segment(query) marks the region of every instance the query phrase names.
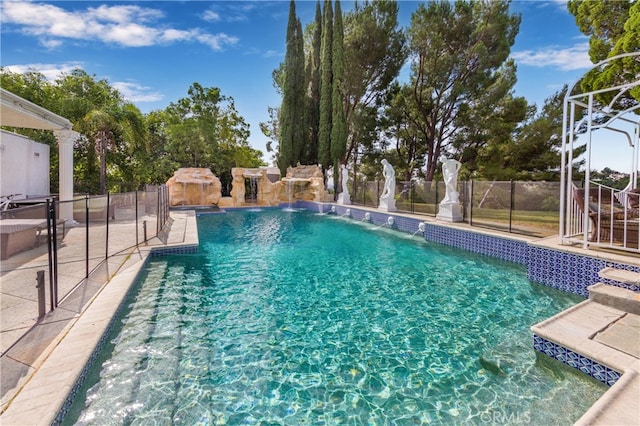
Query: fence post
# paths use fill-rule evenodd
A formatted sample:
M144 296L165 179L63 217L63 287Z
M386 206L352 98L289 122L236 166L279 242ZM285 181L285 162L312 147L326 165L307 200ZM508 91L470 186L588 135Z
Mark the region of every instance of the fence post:
M409 194L410 198L411 212L414 213L415 211L415 205L414 207L415 201L415 192L413 179L412 178L409 182Z
M134 200L135 206L135 218L136 228L135 226L136 232L136 245L137 247L139 243L138 228L139 225L138 220L138 191L136 188Z
M45 301L45 296L44 275L45 271L42 270L37 271L36 284L38 304L38 319L44 316L46 312Z
M435 190L434 209L434 216L437 216L438 210L438 189L437 180L433 181L432 180L432 184L435 185Z
M510 182L510 197L509 218L509 233L513 232L512 231L512 219L514 204L514 197L515 183L512 179Z
M51 226L48 230L48 239L52 249L53 257L53 287L54 293L52 297L54 301L54 306L57 307L58 305L58 268L57 245L57 219L55 205L55 201L53 198L49 204L49 209L50 209L48 214L51 218Z
M44 268L36 273L36 288L38 291L38 319L42 318L46 312L44 290Z
M90 230L89 223L89 199L88 194L85 194L85 230L86 228L85 237L85 278L89 278L89 228Z
M106 197L106 203L107 207L106 212L107 217L106 220L106 231L105 250L105 260L109 258L109 233L110 211L110 194L111 193L107 192Z
M147 221L145 220L143 220L143 238L145 239L142 241L146 243L147 239Z
M160 231L160 226L159 228L160 222L160 213L161 215L160 208L160 195L161 187L158 187L157 191L157 198L156 225L156 235L158 235ZM256 204L257 202L257 191L256 193Z
M470 191L469 210L469 225L472 226L473 222L473 204L474 186L474 182L472 179L470 182Z
M47 233L47 245L48 255L49 277L50 303L50 310L53 311L55 306L54 305L54 272L53 251L52 246L50 228L51 230L51 223L50 206L51 200L48 198L46 201L46 209Z

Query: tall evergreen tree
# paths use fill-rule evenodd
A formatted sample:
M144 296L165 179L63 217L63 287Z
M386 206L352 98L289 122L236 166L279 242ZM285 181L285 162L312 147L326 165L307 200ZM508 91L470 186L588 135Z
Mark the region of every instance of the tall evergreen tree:
M295 164L301 160L304 149L305 133L303 124L304 114L304 100L305 96L304 85L304 51L301 24L296 15L295 6L295 0L290 0L290 6L286 42L287 49L285 57L284 72L283 99L280 114L281 129L278 160L278 165L282 174L286 173L287 167Z
M307 106L305 109L305 124L308 132L307 143L303 158L305 164L313 164L318 162L318 138L320 114L320 72L321 66L320 62L321 54L322 30L322 13L319 0L316 5L316 10L311 49L308 60L306 74L308 79L307 86Z
M324 5L321 50L321 75L320 98L319 133L318 134L318 160L325 168L332 163L331 152L331 131L332 109L332 58L333 36L333 16L331 0L325 0Z
M300 20L296 18L296 24L294 38L294 47L293 62L287 74L292 80L292 86L293 95L291 99L293 107L291 112L293 129L292 133L293 137L292 143L293 149L293 157L290 165L294 166L299 162L304 161L303 157L308 143L308 135L304 124L305 120L306 95L305 84L305 66L304 43L302 28Z
M344 37L342 15L340 1L336 0L335 9L332 46L333 46L332 69L333 78L332 85L332 119L331 142L331 157L334 169L334 174L338 172L340 162L343 161L346 152L347 134L344 106L344 97L343 93L344 81L344 50L343 39Z

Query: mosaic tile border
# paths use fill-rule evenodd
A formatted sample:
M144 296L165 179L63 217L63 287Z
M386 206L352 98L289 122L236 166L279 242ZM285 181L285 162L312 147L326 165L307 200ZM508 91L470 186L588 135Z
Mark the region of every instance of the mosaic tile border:
M607 279L602 279L598 276L598 272L606 267L613 267L617 269L623 269L635 272L640 272L640 267L608 261L601 259L545 248L533 246L529 246L528 279L558 289L580 295L586 298L589 296L588 287L599 282L605 283L634 291L640 291L640 285L627 284Z
M150 256L153 257L161 257L170 255L193 254L199 253L198 252L199 245L183 245L185 246L162 247L155 247L151 249Z
M592 377L606 385L611 386L622 376L622 373L610 368L580 354L562 346L556 343L534 334L533 337L533 345L535 350L550 357L555 359Z

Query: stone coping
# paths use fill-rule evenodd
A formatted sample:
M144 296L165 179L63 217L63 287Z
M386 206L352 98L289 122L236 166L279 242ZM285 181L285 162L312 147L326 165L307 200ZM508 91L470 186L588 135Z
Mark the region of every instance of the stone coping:
M617 342L613 341L604 344L596 339L597 335L613 326L620 320L633 314L589 300L585 301L531 327L535 337L541 338L556 344L562 349L561 353L548 353L543 348L542 352L571 365L571 352L587 358L586 366L593 362L614 370L622 375L613 385L575 424L588 425L636 424L640 419L640 407L637 400L640 395L640 359L617 349L628 344L627 339L635 336L619 336L621 340ZM597 373L586 372L602 381L607 371L597 368ZM576 368L583 370L581 360L577 362Z

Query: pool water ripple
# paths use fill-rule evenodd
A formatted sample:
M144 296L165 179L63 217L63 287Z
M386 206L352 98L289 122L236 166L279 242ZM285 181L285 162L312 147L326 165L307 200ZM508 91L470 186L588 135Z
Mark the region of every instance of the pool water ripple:
M564 424L575 421L606 389L598 382L535 354L532 348L529 326L581 300L576 297L528 282L522 267L384 232L367 230L365 225L323 218L307 212L232 213L199 217L200 254L165 258L150 262L139 289L85 391L86 401L78 401L67 421L82 424L419 424L480 424L503 419L509 423Z

